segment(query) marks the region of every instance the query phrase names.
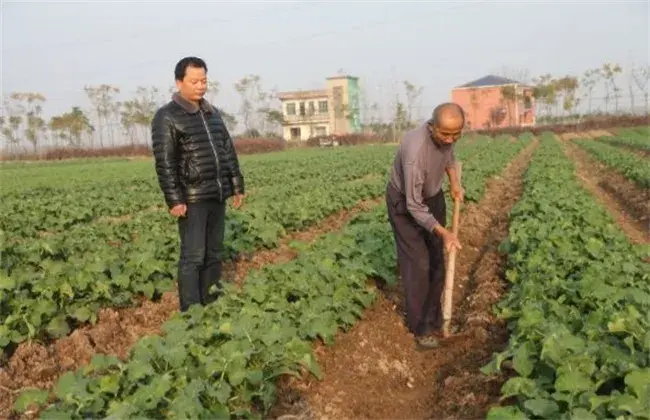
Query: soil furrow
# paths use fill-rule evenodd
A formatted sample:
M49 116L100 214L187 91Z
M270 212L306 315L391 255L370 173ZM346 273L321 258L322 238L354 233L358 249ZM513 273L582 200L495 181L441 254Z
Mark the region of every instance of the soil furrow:
M562 141L565 153L574 163L577 176L585 187L602 205L606 207L618 225L633 243L644 244L650 243L650 191L642 189L616 171L593 158L584 150L570 141Z
M69 335L46 345L35 342L24 343L19 346L6 364L0 368L0 418L8 418L15 400L20 390L28 388L50 388L63 373L88 364L95 354L114 355L124 360L133 346L142 336L160 334L160 328L178 309L178 292L174 290L163 294L162 298L155 302L143 299L140 306L122 309L104 308L99 311L97 324L80 327ZM289 261L298 255L289 245L295 241L309 243L327 233L341 229L355 214L368 210L383 198L361 201L350 210L343 210L302 231L294 232L283 239L277 248L259 251L248 260L224 264L223 273L224 280L241 284L251 269L258 269L267 264L276 264Z
M500 175L488 181L486 192L478 204L471 204L462 210L459 234L463 249L457 256L454 301L454 324L459 326L460 333L436 350L418 351L404 323L404 316L394 303L382 294L375 305L366 312L362 320L349 331L338 336L335 344L329 349L317 344L316 352L324 375L322 382L311 377L284 379L280 386L280 398L270 415L275 418L292 419L353 419L398 418L403 419L478 418L486 413L490 405L497 401L503 378L485 377L478 370L488 362L493 352L501 350L507 342L506 326L494 318L492 308L506 290L502 275L506 257L498 253L498 245L508 236L508 213L521 196L523 174L537 145L536 141L511 162ZM401 296L400 288L391 292L393 296Z

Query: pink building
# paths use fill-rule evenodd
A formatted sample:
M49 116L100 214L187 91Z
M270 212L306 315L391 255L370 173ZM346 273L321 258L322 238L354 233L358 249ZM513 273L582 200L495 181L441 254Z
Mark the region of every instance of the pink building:
M507 78L491 75L484 77L457 87L451 90L451 100L461 106L467 114L467 129L473 129L500 128L512 126L531 126L535 124L535 103L533 95L533 87Z

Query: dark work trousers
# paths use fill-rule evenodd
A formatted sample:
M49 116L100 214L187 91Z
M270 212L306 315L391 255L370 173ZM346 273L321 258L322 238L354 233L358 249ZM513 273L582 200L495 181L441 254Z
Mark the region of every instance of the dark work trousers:
M404 290L407 316L407 326L412 333L417 336L422 336L439 330L442 325L441 300L444 287L445 271L444 245L442 238L432 232L428 232L418 224L407 210L405 197L389 184L386 193L387 210L390 222L395 238L399 271ZM443 189L439 193L425 201L430 211L439 223L446 227L446 205Z
M220 287L220 283L225 225L225 216L226 204L215 200L188 204L186 216L179 218L178 223L181 242L178 272L178 285L181 311L186 311L191 305L197 304L205 305L216 300L216 295L209 295L209 289L213 285Z

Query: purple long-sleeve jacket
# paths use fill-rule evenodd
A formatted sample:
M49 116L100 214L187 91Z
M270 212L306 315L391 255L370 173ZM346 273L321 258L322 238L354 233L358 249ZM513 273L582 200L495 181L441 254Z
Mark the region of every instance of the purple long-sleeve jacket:
M446 169L455 165L455 159L453 145L437 145L432 139L426 123L419 127L406 133L401 141L391 170L390 181L391 185L405 197L407 209L419 225L431 232L438 222L430 212L424 201L438 193L442 187Z

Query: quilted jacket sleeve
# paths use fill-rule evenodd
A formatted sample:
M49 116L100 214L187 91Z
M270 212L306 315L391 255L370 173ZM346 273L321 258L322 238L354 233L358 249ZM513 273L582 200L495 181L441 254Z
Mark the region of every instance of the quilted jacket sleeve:
M155 168L159 184L164 196L167 205L170 208L178 204L183 204L184 200L178 170L176 145L177 141L175 129L168 112L165 108L161 108L155 114L151 124L152 136L152 146L155 163Z
M232 181L234 189L235 194L244 194L245 190L244 185L244 178L241 172L238 159L237 153L232 139L228 133L227 139L229 146L229 150L231 150L231 165Z

